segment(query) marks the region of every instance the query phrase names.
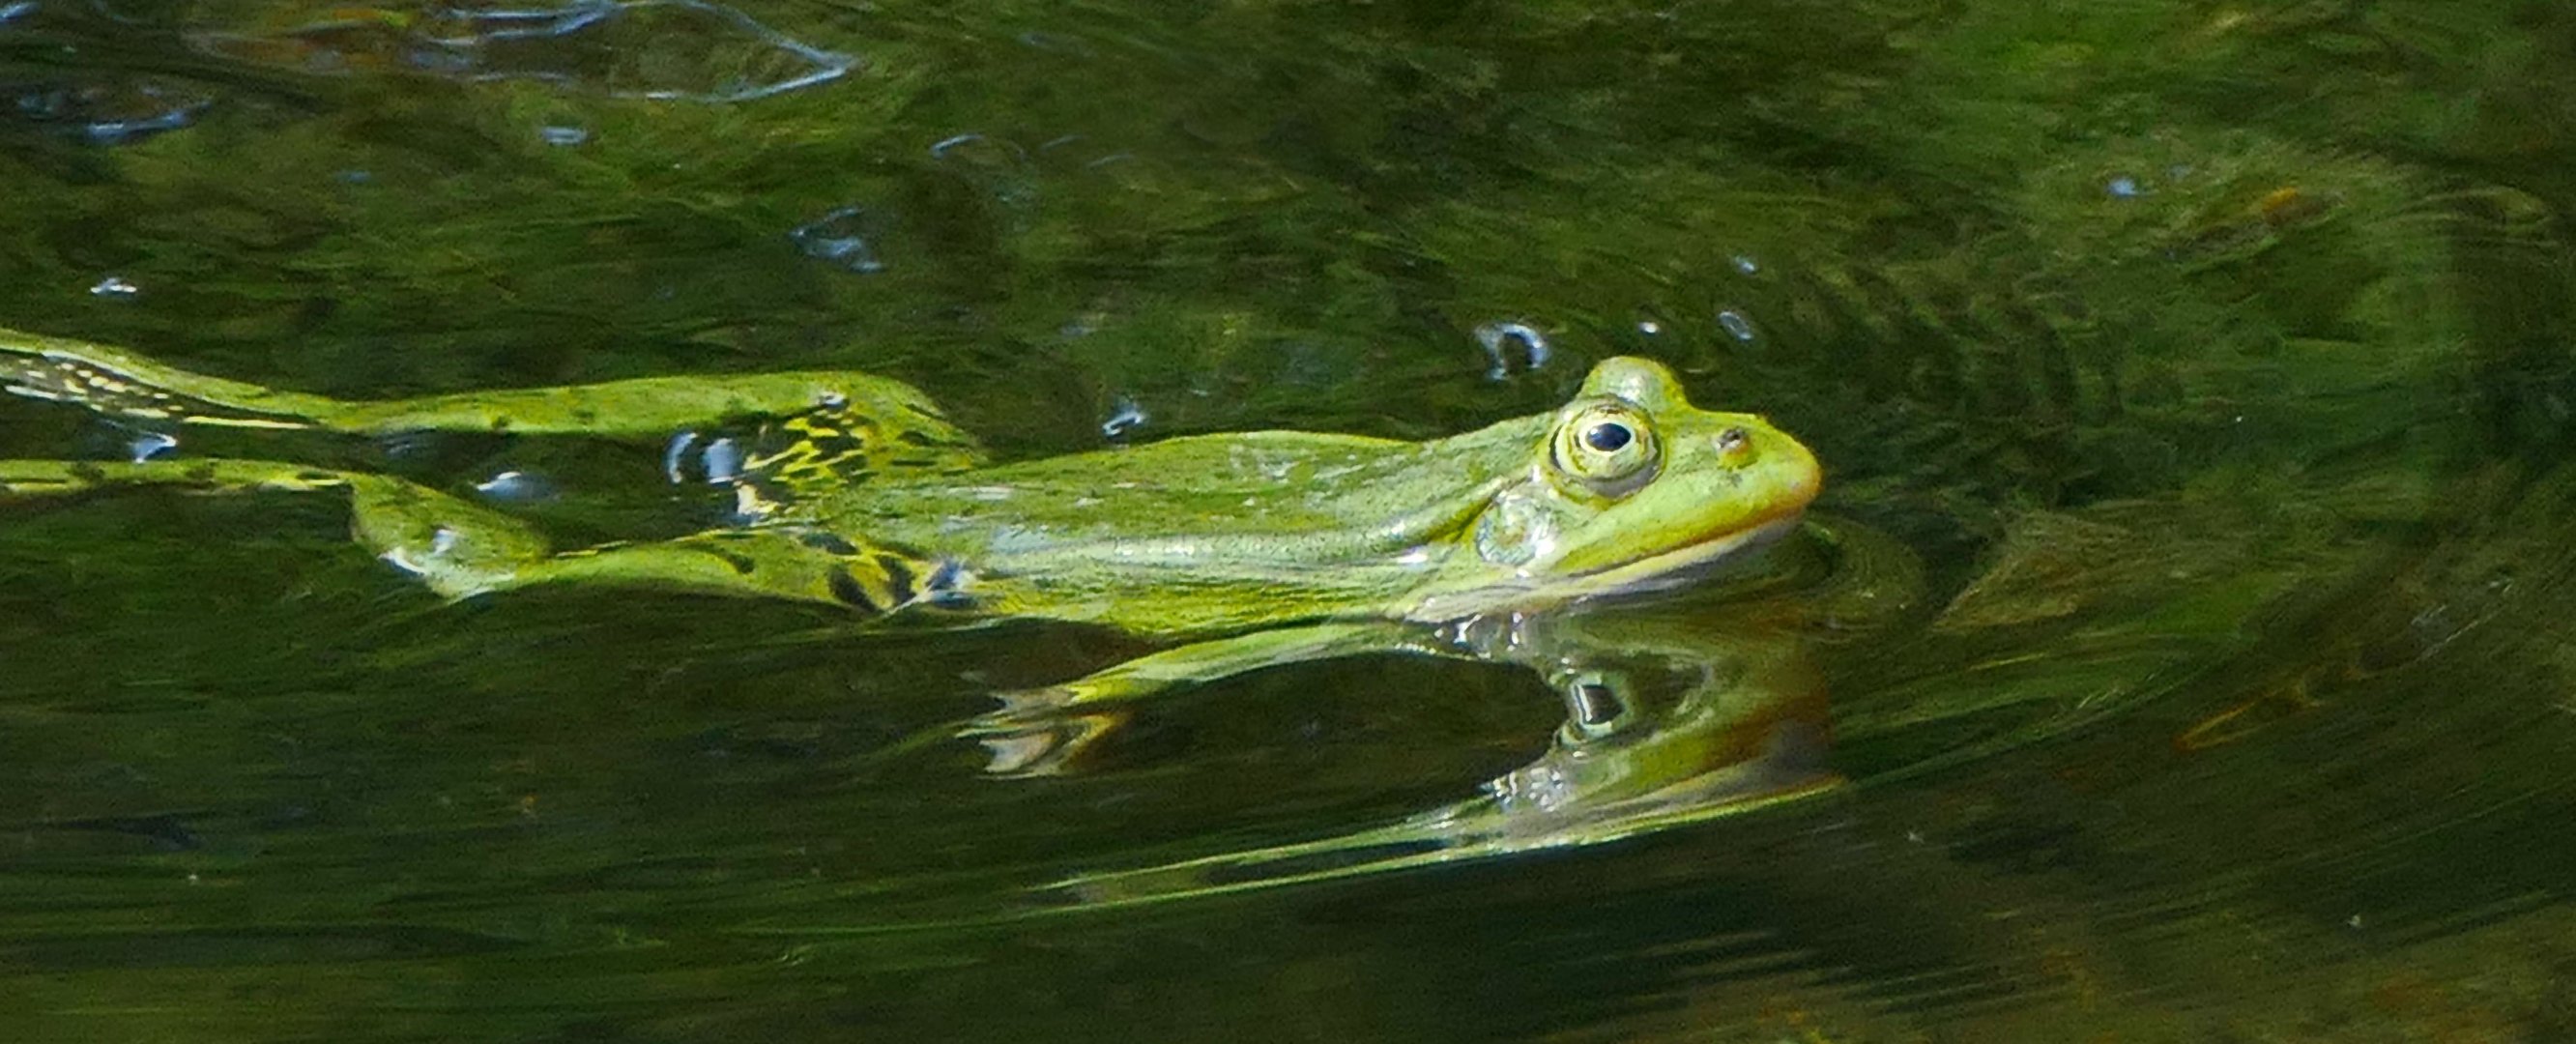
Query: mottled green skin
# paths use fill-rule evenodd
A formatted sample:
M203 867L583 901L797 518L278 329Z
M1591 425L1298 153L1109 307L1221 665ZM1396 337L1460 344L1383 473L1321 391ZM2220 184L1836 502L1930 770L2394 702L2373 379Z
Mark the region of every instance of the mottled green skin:
M1804 447L1755 416L1691 408L1667 370L1643 359L1612 359L1600 365L1567 409L1422 443L1292 432L1209 435L930 477L854 486L782 512L780 518L910 547L967 565L977 599L1007 613L1103 623L1146 634L1218 631L1325 618L1374 617L1438 622L1496 609L1534 609L1575 597L1623 589L1755 542L1793 522L1818 489L1817 463ZM1614 499L1561 476L1549 453L1552 435L1588 406L1612 396L1643 409L1664 452L1655 476ZM1743 445L1721 452L1717 440L1732 429Z
M200 492L349 489L360 543L452 598L542 583L586 583L831 602L874 613L1008 615L1097 623L1148 635L1208 634L1331 620L1446 621L1629 589L1753 545L1791 525L1819 488L1817 463L1804 447L1755 416L1695 409L1664 366L1631 357L1603 361L1566 408L1424 443L1295 432L1224 433L995 467L916 390L878 376L833 372L644 380L354 403L189 374L112 347L0 330L0 389L119 415L178 424L321 429L369 434L415 430L475 430L657 440L691 424L766 423L739 485L748 523L675 541L555 552L537 532L502 513L394 478L260 461L0 462L0 496L63 496L128 485L167 485ZM1607 417L1623 427L1621 453L1594 453L1572 440Z

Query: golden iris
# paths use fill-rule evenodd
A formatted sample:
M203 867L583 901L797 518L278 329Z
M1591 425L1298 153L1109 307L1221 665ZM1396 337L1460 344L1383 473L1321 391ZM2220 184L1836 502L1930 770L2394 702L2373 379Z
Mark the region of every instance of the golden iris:
M1616 497L1625 495L1652 478L1659 462L1659 444L1649 417L1632 405L1614 401L1586 406L1573 412L1557 429L1552 456L1559 471L1577 480L1597 495Z

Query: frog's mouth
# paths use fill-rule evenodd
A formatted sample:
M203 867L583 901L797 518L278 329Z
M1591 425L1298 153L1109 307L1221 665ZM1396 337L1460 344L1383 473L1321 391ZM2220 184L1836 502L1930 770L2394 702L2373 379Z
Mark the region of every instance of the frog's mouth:
M1443 622L1497 610L1537 610L1587 598L1660 589L1689 583L1716 566L1781 539L1798 527L1804 515L1804 504L1749 526L1729 530L1663 552L1586 573L1488 585L1471 590L1429 595L1402 615L1412 620Z
M1676 586L1697 580L1701 575L1717 565L1769 545L1796 529L1804 515L1803 506L1745 528L1736 529L1627 563L1571 577L1544 590L1551 602Z

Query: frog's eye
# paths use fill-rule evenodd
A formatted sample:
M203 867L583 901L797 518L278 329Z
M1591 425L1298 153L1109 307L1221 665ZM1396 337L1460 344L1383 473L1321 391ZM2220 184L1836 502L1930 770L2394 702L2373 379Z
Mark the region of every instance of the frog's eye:
M1554 443L1554 461L1560 471L1606 496L1621 496L1653 477L1660 453L1652 424L1641 411L1623 403L1603 403L1578 410L1559 427Z

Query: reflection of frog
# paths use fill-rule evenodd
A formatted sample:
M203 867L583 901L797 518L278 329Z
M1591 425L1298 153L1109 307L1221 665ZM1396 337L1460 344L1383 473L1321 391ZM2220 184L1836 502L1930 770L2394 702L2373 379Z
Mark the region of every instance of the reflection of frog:
M743 523L678 539L555 552L535 530L504 514L395 477L256 460L0 461L0 499L84 495L115 487L160 485L197 493L342 490L352 499L357 541L450 599L556 583L806 600L895 617L1011 616L1082 622L1192 641L1014 701L988 724L1001 760L1010 763L1013 726L1270 664L1404 646L1394 633L1637 588L1725 558L1791 529L1819 487L1819 469L1810 451L1756 416L1694 409L1664 366L1628 357L1603 361L1565 408L1423 443L1289 431L1208 436L997 466L914 389L884 378L847 372L652 380L351 403L188 374L106 346L0 331L0 387L146 422L379 434L442 430L568 435L659 442L682 430L757 428L736 466L717 467L737 490Z
M1568 716L1543 754L1487 783L1472 797L1375 827L1291 844L1223 853L1165 865L1076 876L1039 891L1042 903L1082 908L1154 902L1561 847L1588 845L1749 810L1832 787L1841 779L1824 764L1830 726L1824 681L1806 653L1807 622L1831 618L1844 628L1901 612L1911 603L1911 557L1855 528L1798 544L1798 560L1722 577L1707 593L1727 602L1688 598L1531 616L1495 616L1445 628L1413 651L1522 665L1545 677L1564 699Z

